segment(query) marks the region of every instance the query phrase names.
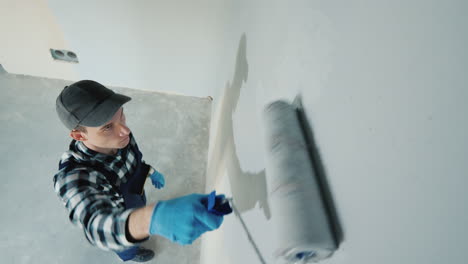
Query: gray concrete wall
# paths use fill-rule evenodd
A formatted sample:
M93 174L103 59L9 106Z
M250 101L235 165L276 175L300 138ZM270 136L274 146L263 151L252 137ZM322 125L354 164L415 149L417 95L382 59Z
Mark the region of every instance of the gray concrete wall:
M55 111L55 100L61 89L71 81L0 73L0 121L2 125L0 129L0 162L2 183L0 187L1 210L0 226L2 263L120 263L115 253L103 251L88 244L82 230L72 225L68 219L68 213L53 190L52 179L58 168L58 162L62 153L67 149L71 140L66 129L60 122ZM113 87L114 90L132 97L131 101L124 106L128 125L132 130L145 160L166 176L166 187L161 190L155 189L148 180L145 187L149 203L172 198L191 193L204 191L206 163L211 106L211 99L166 94ZM153 237L143 245L154 250L157 256L151 263L198 263L200 251L200 240L189 246L180 246L160 237Z

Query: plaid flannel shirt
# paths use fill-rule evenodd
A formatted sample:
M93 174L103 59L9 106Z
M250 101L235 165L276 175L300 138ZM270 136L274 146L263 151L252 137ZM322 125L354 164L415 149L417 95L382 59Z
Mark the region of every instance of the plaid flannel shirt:
M84 230L85 236L90 243L105 250L121 251L144 240L138 241L132 240L129 236L126 224L129 215L134 209L125 210L124 199L119 190L120 183L126 182L129 177L134 173L137 165L136 154L138 147L132 133L130 136L130 143L124 148L119 150L115 156L99 153L88 148L80 141L73 140L70 144L69 150L62 155L59 165L59 171L53 178L54 187L55 191L68 210L70 221ZM106 175L93 168L93 166L101 166L112 173ZM154 172L154 168L150 167L147 177Z

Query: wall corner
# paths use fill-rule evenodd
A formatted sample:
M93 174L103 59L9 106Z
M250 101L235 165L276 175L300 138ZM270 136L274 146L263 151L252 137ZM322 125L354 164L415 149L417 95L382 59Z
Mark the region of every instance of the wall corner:
M0 66L0 74L4 74L8 73L4 68L1 63Z

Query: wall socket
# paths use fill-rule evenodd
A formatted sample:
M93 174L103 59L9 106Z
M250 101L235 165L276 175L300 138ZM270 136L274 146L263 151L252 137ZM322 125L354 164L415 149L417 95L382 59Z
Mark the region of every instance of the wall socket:
M78 58L76 54L77 53L71 52L73 51L54 49L50 49L51 54L54 60L59 60L74 63L78 63Z

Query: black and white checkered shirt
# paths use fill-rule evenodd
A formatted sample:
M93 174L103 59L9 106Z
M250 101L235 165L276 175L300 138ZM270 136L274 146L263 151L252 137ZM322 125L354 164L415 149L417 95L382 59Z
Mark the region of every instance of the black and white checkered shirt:
M120 183L125 183L130 176L135 172L138 163L136 158L139 151L134 136L130 133L130 142L124 149L119 149L117 155L106 155L87 148L82 142L73 140L70 144L69 150L62 155L59 165L59 171L53 178L55 191L69 212L70 221L83 229L87 239L92 244L105 250L119 251L134 245L136 241L132 241L126 230L126 222L130 213L135 209L125 210L124 199L119 190ZM147 177L154 172L154 168L150 167Z

